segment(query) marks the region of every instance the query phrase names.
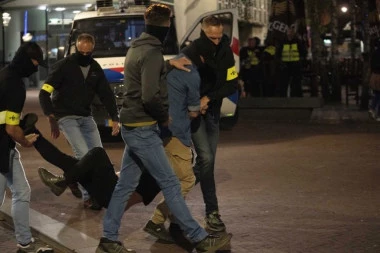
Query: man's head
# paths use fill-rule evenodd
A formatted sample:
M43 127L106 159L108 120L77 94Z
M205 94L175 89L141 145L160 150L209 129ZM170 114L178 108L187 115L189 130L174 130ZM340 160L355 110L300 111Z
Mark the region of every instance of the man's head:
M219 44L223 36L223 26L220 20L216 17L212 15L204 18L201 25L202 30L208 39L212 41L215 45Z
M12 69L13 68L23 77L27 77L38 71L38 65L45 67L47 66L43 59L43 52L41 48L34 42L26 42L21 45L16 52L14 57L10 65Z
M84 67L88 66L91 63L92 59L92 53L94 49L95 44L95 40L93 36L89 34L85 33L81 33L78 37L76 41L76 55L79 65L83 66Z
M260 39L257 37L251 37L253 38L249 38L248 41L248 47L252 48L256 48L255 47L259 46L260 42Z
M171 9L167 6L163 4L151 4L146 10L144 14L145 24L148 25L167 27L171 26L170 25L170 23Z

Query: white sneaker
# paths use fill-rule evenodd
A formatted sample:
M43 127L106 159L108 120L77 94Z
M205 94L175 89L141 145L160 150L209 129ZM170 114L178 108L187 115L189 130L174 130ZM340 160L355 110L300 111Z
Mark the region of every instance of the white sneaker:
M54 249L36 238L32 238L30 243L29 244L24 246L20 244L17 244L18 249L17 253L54 253Z

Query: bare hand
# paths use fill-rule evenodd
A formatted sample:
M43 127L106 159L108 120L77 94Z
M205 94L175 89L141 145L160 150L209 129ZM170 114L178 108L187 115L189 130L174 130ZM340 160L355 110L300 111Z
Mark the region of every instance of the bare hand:
M39 136L38 134L32 133L32 134L27 135L26 134L25 139L28 141L24 143L21 145L24 147L32 147L34 142L36 141Z
M168 127L166 126L170 126L168 125L172 122L172 118L169 116L168 120L164 122L161 123L161 126Z
M201 109L207 109L209 101L210 101L209 97L205 96L203 96L200 101L200 105Z
M240 94L240 98L246 98L246 96L247 96L245 91L242 91Z
M120 131L120 127L119 122L115 121L113 121L112 128L112 136L114 136L118 135Z
M187 72L190 72L190 69L189 69L184 66L191 65L191 62L188 58L184 57L180 57L182 58L175 59L171 59L169 60L169 64L178 69L183 70Z
M188 114L191 120L192 119L198 117L199 113L200 112L190 111L189 110Z
M58 123L55 118L49 117L48 118L50 124L51 132L51 136L53 139L57 139L59 137L60 133L60 132L59 128Z

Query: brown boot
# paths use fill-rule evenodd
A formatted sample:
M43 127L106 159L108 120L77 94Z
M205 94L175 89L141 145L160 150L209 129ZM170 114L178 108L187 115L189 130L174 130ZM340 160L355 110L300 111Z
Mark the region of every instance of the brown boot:
M39 168L38 171L38 173L43 183L50 188L50 189L56 196L60 196L65 190L67 188L67 184L65 179L64 176L60 175L55 175L50 172L44 168Z

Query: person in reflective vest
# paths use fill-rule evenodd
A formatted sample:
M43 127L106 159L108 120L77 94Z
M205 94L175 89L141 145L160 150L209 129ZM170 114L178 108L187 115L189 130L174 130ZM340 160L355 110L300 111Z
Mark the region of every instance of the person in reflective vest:
M244 83L244 89L248 97L249 96L261 96L262 92L260 83L261 79L259 68L259 66L261 55L261 50L259 47L260 43L260 39L258 37L248 38L248 45L241 48L240 53L240 63L241 69L240 74L240 78Z
M260 62L262 73L263 79L262 77L263 96L266 97L273 97L275 94L276 80L276 73L275 54L276 48L272 39L268 37L267 37L265 41L265 44L264 49L262 53L261 62Z
M280 74L281 78L278 84L277 90L276 92L278 96L283 97L287 97L289 85L290 87L290 97L302 97L302 89L301 85L302 71L302 61L306 58L307 52L305 45L302 42L296 35L294 28L289 28L287 32L286 38L284 42L279 44L276 51L276 59L280 62L279 66Z

